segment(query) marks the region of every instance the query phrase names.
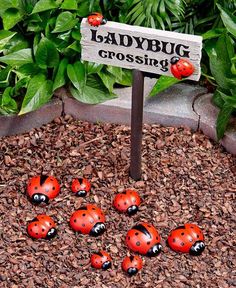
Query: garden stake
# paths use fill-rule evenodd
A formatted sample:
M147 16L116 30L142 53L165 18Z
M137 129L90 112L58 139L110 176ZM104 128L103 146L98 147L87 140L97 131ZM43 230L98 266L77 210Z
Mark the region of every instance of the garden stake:
M131 120L131 151L130 172L130 176L135 180L139 180L141 177L141 153L142 137L143 115L143 104L144 98L143 94L144 90L144 73L138 70L133 70L132 96Z

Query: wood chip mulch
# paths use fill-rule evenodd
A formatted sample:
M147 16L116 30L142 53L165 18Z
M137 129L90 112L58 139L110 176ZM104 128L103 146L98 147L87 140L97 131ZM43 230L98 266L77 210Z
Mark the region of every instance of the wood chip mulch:
M157 125L144 125L142 179L136 182L129 177L130 127L110 124L94 124L76 121L67 115L49 124L25 134L1 139L0 148L0 287L15 288L28 287L68 288L87 287L97 288L160 287L169 288L187 287L191 288L214 287L226 288L236 286L235 226L236 159L199 132L193 133L185 128L161 128ZM151 222L158 230L162 238L163 251L159 256L152 258L143 257L145 264L141 272L131 278L124 274L121 269L121 262L126 255L130 255L124 241L126 233L134 224L142 220ZM164 244L170 230L186 222L196 223L201 227L205 236L206 249L200 257L193 257L183 254L176 254ZM107 231L98 238L75 234L70 228L68 224L71 213L87 202L95 203L103 209L107 218ZM44 207L33 206L26 197L26 184L29 178L41 173L57 176L62 188L59 196ZM27 222L40 213L45 213L53 217L57 224L58 236L51 241L41 240L32 240L26 233ZM111 205L115 193L122 191L127 188L134 188L139 192L143 200L140 210L133 218L117 213ZM107 250L113 258L113 268L107 271L102 271L91 268L89 262L90 254L102 248ZM76 198L70 190L71 180L79 175L91 180L92 188L90 195L84 199Z

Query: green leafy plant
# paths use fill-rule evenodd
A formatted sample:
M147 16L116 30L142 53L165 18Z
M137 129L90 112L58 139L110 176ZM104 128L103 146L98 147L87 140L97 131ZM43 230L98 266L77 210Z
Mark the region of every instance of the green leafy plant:
M82 18L87 16L92 10L100 11L101 10L99 1L63 0L51 1L53 0L16 0L12 1L4 0L0 2L0 15L2 22L2 30L0 30L0 114L23 114L37 109L50 100L53 95L55 90L66 85L70 90L72 95L77 99L83 102L88 103L95 104L115 97L113 90L114 85L118 84L123 85L131 85L131 72L102 65L93 64L80 61L80 54L81 50L80 43L80 22Z

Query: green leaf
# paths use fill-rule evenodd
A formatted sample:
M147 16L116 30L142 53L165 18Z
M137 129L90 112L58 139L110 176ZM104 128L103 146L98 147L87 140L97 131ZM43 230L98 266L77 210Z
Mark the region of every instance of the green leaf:
M115 95L110 93L109 92L102 82L100 78L96 75L92 74L93 75L88 75L86 82L82 89L78 90L72 86L70 86L70 91L73 97L80 101L81 102L89 104L97 104L105 101L111 99L115 98Z
M236 37L236 16L235 16L231 13L225 9L219 4L216 4L219 9L221 13L221 18L227 30L235 37Z
M107 72L103 70L104 71L101 71L97 73L101 79L103 83L110 93L114 92L113 91L113 87L116 81L115 76L114 76L108 72Z
M80 93L82 93L83 88L85 81L85 68L83 64L79 61L73 64L69 64L67 67L67 74L70 80Z
M226 28L214 28L216 29L212 29L206 32L202 35L204 41L205 40L215 38L217 38L224 33L225 29Z
M53 82L49 80L47 80L44 74L41 74L34 76L30 81L28 85L27 92L24 98L21 109L19 113L19 115L21 115L35 110L39 108L50 100L53 94L52 88L53 86Z
M1 51L14 35L16 35L17 32L13 32L4 30L0 30L0 49Z
M7 114L13 114L19 111L18 110L18 109L16 101L11 97L13 87L7 87L4 91L4 92L1 98L1 108L7 112Z
M65 85L66 83L67 74L66 74L68 62L68 60L67 58L63 58L59 65L58 70L56 74L55 79L53 85L53 91L54 91L59 88Z
M123 69L119 67L111 66L106 66L107 71L116 77L116 83L121 84L119 85L130 86L132 85L132 71L127 69Z
M90 13L89 8L89 1L79 1L82 3L78 3L78 7L77 12L78 16L83 17L87 17L89 14Z
M37 74L40 74L42 71L37 64L33 63L27 63L29 64L25 64L20 67L19 66L18 72L24 76L25 77L29 76L32 77Z
M54 33L58 33L67 31L71 29L76 25L77 21L78 21L72 13L68 11L64 12L63 12L57 17L55 29L51 32Z
M4 56L0 57L0 62L1 62L5 63L14 67L15 66L19 66L23 65L27 63L32 63L33 61L32 56L32 52L30 48L26 48L28 49L23 49L12 53Z
M18 1L19 0L1 0L0 3L0 16L1 14L1 17L4 12L5 11L10 8L17 8L19 4Z
M236 95L228 95L219 90L218 89L219 95L220 93L222 99L223 99L225 103L232 107L236 108L236 97L235 97Z
M222 108L225 102L224 101L222 98L220 92L219 94L219 90L216 90L214 93L213 98L212 96L212 101L217 107Z
M217 119L216 127L217 133L217 137L219 141L222 137L223 137L230 119L231 115L233 111L233 106L232 108L229 104L225 103L219 113Z
M87 74L95 74L101 71L101 69L105 66L102 64L100 64L92 62L86 62L86 70Z
M9 86L9 80L11 72L11 66L8 66L0 70L0 86L1 88Z
M2 18L3 22L3 26L5 30L8 30L15 26L22 18L22 15L18 9L14 8L9 8L3 13Z
M174 77L168 76L166 76L162 75L157 81L153 88L152 89L149 95L150 96L152 97L168 88L177 83L181 82L182 81Z
M4 55L12 53L20 50L25 49L29 47L29 43L28 42L22 35L18 34L14 35L5 46L3 51Z
M58 8L58 6L56 2L57 1L51 0L42 0L38 1L34 8L32 12L32 14L41 12L54 9Z
M51 68L55 67L58 65L59 61L59 54L55 46L51 41L46 38L43 38L40 42L37 49L35 56L36 63L42 68L44 69L48 67Z
M77 1L75 0L64 0L63 4L61 5L61 9L68 10L77 10Z

